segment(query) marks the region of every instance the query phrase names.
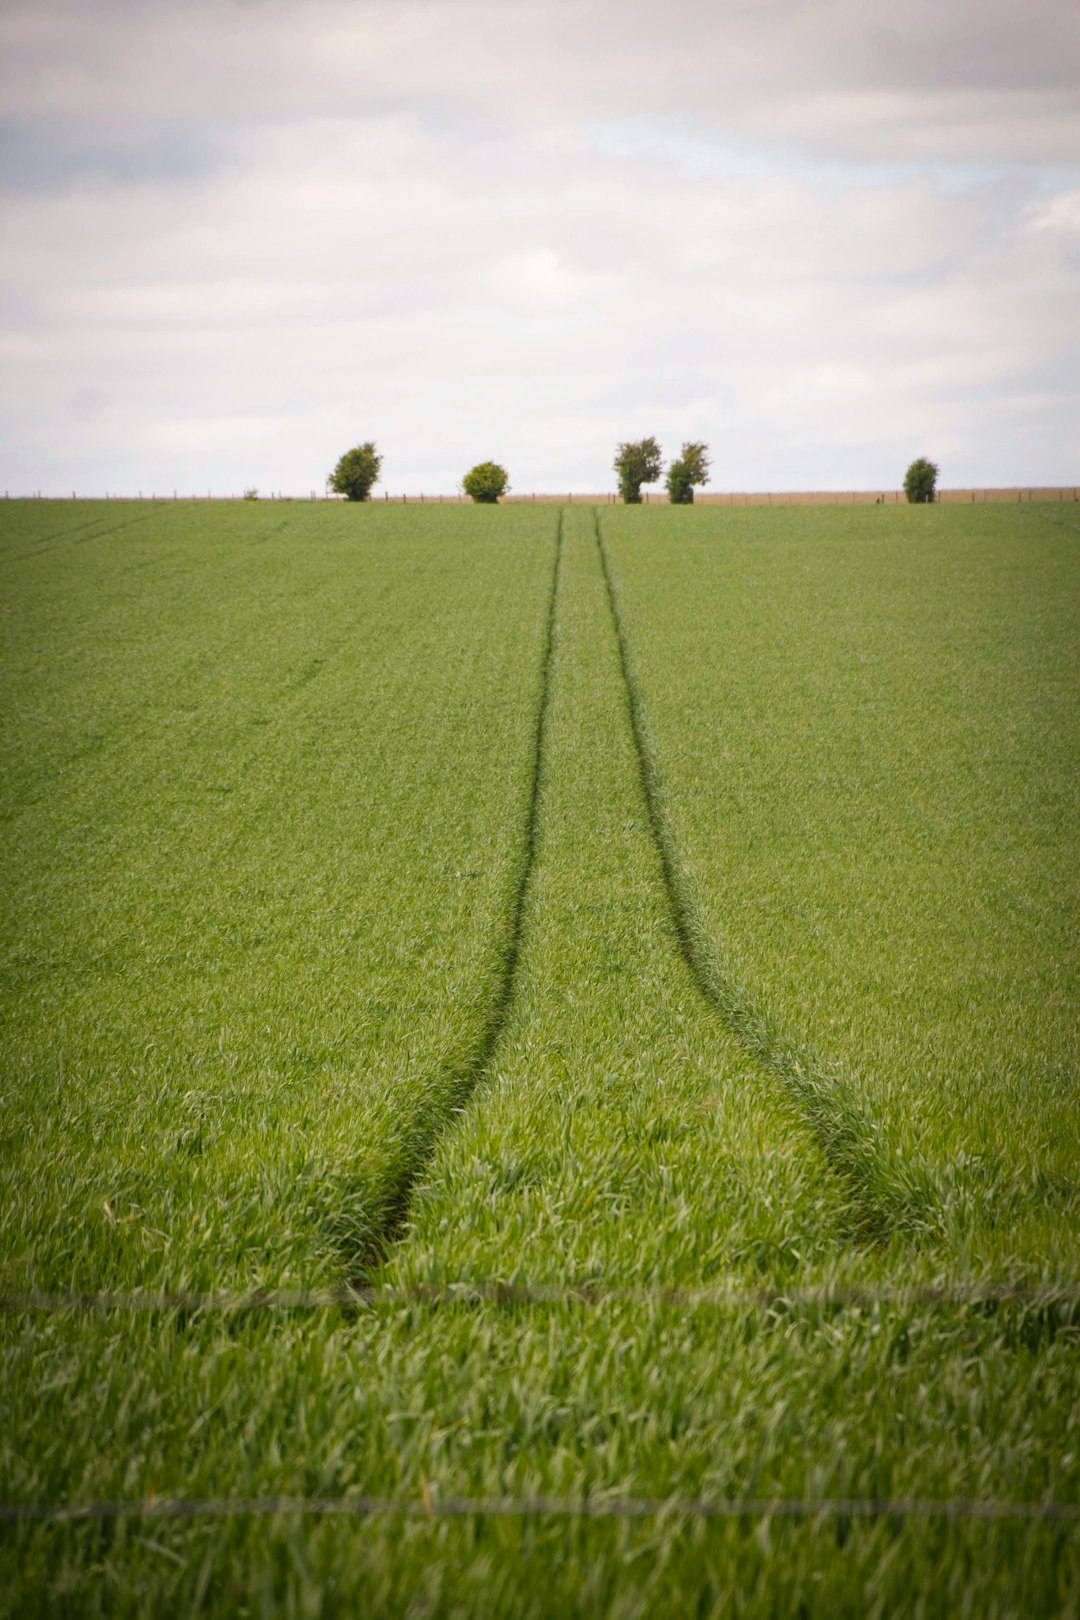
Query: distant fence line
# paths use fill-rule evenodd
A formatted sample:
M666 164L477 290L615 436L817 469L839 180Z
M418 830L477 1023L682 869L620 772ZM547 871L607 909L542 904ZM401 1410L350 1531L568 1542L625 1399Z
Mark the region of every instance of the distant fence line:
M870 490L864 491L717 492L697 492L693 500L695 505L768 506L907 504L902 490ZM974 504L988 502L1080 502L1080 486L1024 486L1008 488L973 488L938 490L935 500L942 504ZM617 494L560 494L509 495L503 499L507 503L532 501L567 504L622 504ZM657 505L669 504L668 496L661 492L642 492L642 504ZM461 497L402 496L400 500L465 499Z
M901 490L697 492L694 504L731 506L905 505L905 496ZM939 504L1080 502L1080 486L1016 486L1004 488L962 488L937 490L936 499ZM5 500L208 501L243 501L240 494L158 492L124 494L44 496L39 492L13 496L5 490ZM501 504L613 505L622 503L616 493L538 492L503 496ZM471 498L461 493L394 494L388 491L372 495L371 504L471 504ZM295 495L272 491L259 496L258 501L312 502L343 501L343 497L315 491ZM668 505L668 496L662 492L642 492L642 505Z
M749 505L811 505L906 504L906 498L901 490L870 491L795 492L769 493L697 493L694 504ZM936 501L942 504L975 504L987 502L1055 502L1080 500L1080 486L1025 486L1008 488L963 488L937 490ZM653 496L649 500L659 502L667 497Z

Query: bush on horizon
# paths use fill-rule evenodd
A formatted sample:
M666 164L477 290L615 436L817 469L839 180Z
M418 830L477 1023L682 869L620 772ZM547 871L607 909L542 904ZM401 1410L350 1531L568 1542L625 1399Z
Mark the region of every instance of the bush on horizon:
M464 491L476 504L495 504L507 491L509 487L508 475L505 468L491 461L475 465L465 476L462 486Z
M936 495L936 486L939 470L938 466L925 457L919 457L910 464L905 475L903 487L907 501L912 504L934 503Z
M699 442L688 442L683 444L680 457L671 463L666 478L670 504L692 504L694 500L694 486L708 483L710 464L707 445Z
M379 479L382 457L378 454L374 442L368 441L347 451L342 455L328 481L330 489L351 501L364 501L369 499L371 488Z
M662 472L662 453L656 438L650 436L640 441L619 443L613 465L618 477L619 493L625 504L640 504L642 500L641 485L657 482Z

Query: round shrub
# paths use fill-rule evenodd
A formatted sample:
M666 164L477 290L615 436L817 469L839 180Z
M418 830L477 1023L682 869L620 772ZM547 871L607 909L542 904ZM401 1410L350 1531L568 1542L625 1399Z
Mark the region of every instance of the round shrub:
M468 472L463 480L463 490L474 502L484 504L495 504L507 491L509 486L507 471L496 463L489 461L477 465Z

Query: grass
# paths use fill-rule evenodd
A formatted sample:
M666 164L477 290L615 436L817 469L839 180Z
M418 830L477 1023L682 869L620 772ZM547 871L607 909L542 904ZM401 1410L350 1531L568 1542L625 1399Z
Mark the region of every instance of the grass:
M918 1233L947 1247L953 1264L1015 1275L1072 1275L1080 1185L1075 917L1080 813L1080 684L1075 644L1077 530L1051 512L1022 517L938 509L781 517L765 512L731 514L721 548L702 522L671 545L653 531L646 550L629 513L606 518L661 820L702 976L746 1042L790 1083L833 1157L861 1191L871 1224Z
M943 871L911 832L907 771L941 753L937 826L950 831L949 792L983 838L1004 818L1038 906L1028 929L978 943L1028 983L1072 994L1055 957L1070 823L1053 811L1072 791L1067 680L1042 681L1070 650L1061 592L1076 579L1071 537L1030 515L900 512L838 513L603 513L603 554L590 512L541 513L300 510L276 536L259 508L170 516L171 507L133 531L9 562L0 599L14 608L11 716L72 770L36 763L24 732L10 744L25 773L10 859L16 951L5 1150L7 1286L162 1286L342 1282L401 1213L388 1189L408 1185L407 1219L377 1278L401 1291L460 1281L797 1288L1032 1276L1076 1280L1068 1202L1029 1170L1068 1176L1070 1142L1044 1157L1044 1092L1002 1080L981 1018L999 1016L991 989L955 1007L941 984L942 931L974 928L967 867L949 863L949 903L919 910ZM27 1502L370 1493L421 1508L455 1498L921 1498L1077 1502L1080 1393L1071 1313L1022 1305L697 1306L616 1294L596 1304L400 1303L348 1312L11 1314L4 1322L2 1497ZM1080 1596L1075 1525L832 1516L808 1521L425 1516L153 1519L0 1527L0 1613L587 1614L1075 1614ZM970 1083L998 1112L1001 1220L969 1193L942 1207L947 1170L968 1187L981 1111L958 1093ZM930 621L964 562L965 684L941 676ZM1000 737L1037 690L1042 752L995 783ZM1068 1020L1052 1000L1012 1037L1069 1062ZM904 949L936 976L890 967L898 936L849 923L897 912L914 899ZM241 723L322 656L325 661L256 743ZM192 1153L169 1131L202 1074L203 1139ZM225 827L205 788L227 767L244 811ZM908 1059L931 1029L943 1056L932 1074ZM100 709L117 718L91 754L78 741ZM1010 647L1031 680L986 679ZM868 681L858 649L874 663L875 725L860 722ZM156 655L126 647L120 628L139 623ZM308 601L290 636L278 629L286 601ZM913 1163L915 1192L898 1205L888 1191ZM1010 590L996 582L1001 551L1014 559ZM332 1166L313 1197L304 1164Z
M467 1092L501 990L511 899L517 888L532 779L544 612L550 598L556 515L515 514L503 527L405 521L398 512L368 512L362 538L330 507L296 524L241 505L222 515L163 508L84 544L76 507L71 541L9 560L4 579L8 680L5 922L5 1109L18 1126L4 1164L3 1236L8 1287L227 1287L319 1281L358 1271L441 1122Z

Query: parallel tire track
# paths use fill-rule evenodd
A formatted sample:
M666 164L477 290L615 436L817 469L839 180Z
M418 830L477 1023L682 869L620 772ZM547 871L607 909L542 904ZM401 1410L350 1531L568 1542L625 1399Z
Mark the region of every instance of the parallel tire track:
M812 1054L791 1042L733 974L715 945L677 852L677 842L666 811L655 749L649 736L640 686L633 664L619 598L603 536L599 512L594 508L594 526L616 637L650 829L658 853L679 948L697 988L750 1058L792 1094L831 1167L850 1193L857 1213L856 1236L865 1241L883 1241L895 1231L917 1237L940 1230L935 1214L936 1192L929 1171L923 1165L886 1166L879 1149L876 1126L842 1080L827 1071Z
M69 755L62 762L66 774L89 760L98 760L120 740L128 749L141 737L152 735L161 723L144 701L122 712L119 718L103 727L92 744ZM328 644L324 656L310 662L300 674L291 678L266 696L266 706L274 710L324 673L329 664L345 645L354 627L349 624ZM0 806L0 823L11 823L56 797L56 780L51 776L43 782L33 781L11 797L7 804ZM254 719L244 723L243 738L261 731L262 720ZM260 535L260 543L285 528L289 520L284 520ZM249 642L264 633L256 628L247 636ZM249 753L255 748L253 742L244 744ZM267 794L277 790L268 787Z
M489 1068L507 1022L515 993L527 905L531 890L537 849L541 790L545 771L545 753L557 608L563 551L563 514L560 509L556 530L556 545L541 661L540 688L533 738L531 782L518 870L512 891L505 944L487 1017L470 1049L447 1074L448 1092L443 1107L422 1118L402 1157L402 1168L388 1190L379 1225L349 1286L367 1288L405 1229L414 1189L430 1163L447 1121L464 1108Z
M102 527L104 516L96 517L84 523L56 530L41 538L32 547L0 559L3 562L11 562L48 555L63 548L66 544L75 545L89 543L130 527L147 523L161 515L164 508L154 505L150 511ZM92 533L84 533L85 529L91 529Z

